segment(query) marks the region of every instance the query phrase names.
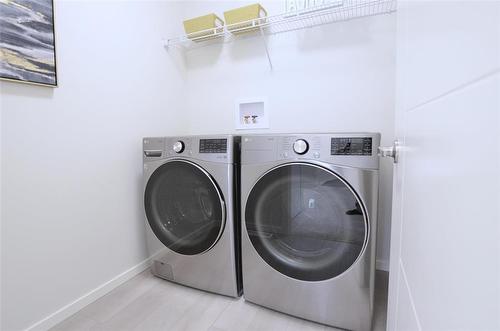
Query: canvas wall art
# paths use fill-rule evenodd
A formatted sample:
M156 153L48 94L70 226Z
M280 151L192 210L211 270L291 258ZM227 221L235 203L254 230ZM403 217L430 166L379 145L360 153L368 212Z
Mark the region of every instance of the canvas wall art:
M0 0L0 78L15 81L32 83L53 86L57 86L54 22L54 13L53 0Z

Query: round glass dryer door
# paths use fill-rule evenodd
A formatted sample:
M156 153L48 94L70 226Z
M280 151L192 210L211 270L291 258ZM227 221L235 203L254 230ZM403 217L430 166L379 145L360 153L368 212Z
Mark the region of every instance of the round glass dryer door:
M165 163L155 170L151 176L146 186L144 199L146 215L153 232L164 245L175 252L186 255L193 255L203 253L215 245L223 231L225 222L225 208L221 193L213 180L207 172L192 162L177 160Z
M268 264L281 273L293 278L306 281L319 281L333 278L343 273L353 265L360 255L367 240L368 225L364 210L353 190L335 173L319 166L305 163L285 164L273 169L260 178L251 191L246 204L245 215L246 228L251 242L258 253Z

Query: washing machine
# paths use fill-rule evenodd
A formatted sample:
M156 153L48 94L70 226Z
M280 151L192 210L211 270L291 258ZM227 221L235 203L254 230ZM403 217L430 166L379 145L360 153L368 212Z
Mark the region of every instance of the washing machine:
M380 133L340 133L331 134L251 135L242 137L241 156L242 242L242 262L244 297L248 301L295 316L336 327L353 330L370 330L373 308L379 163L377 151L380 141Z
M215 136L153 137L143 139L144 190L144 205L146 217L147 241L149 252L152 257L152 273L158 277L192 287L237 298L241 293L241 269L239 263L239 210L237 181L238 175L239 138L227 135Z

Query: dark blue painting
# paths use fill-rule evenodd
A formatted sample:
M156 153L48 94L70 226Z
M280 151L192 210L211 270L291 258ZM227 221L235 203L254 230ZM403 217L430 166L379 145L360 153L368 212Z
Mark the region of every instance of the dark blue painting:
M55 45L53 0L0 0L0 78L22 82L27 82L53 86L57 86Z

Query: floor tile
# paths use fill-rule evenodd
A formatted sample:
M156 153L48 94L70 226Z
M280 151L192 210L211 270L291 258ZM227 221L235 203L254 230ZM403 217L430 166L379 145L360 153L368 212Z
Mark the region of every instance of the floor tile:
M52 329L52 331L123 331L129 330L146 331L166 330L185 331L236 331L332 331L337 329L277 312L248 302L241 298L235 299L187 287L156 278L146 271L115 289L105 296L86 307ZM387 273L377 271L376 282L373 330L381 331L385 330L387 303Z

